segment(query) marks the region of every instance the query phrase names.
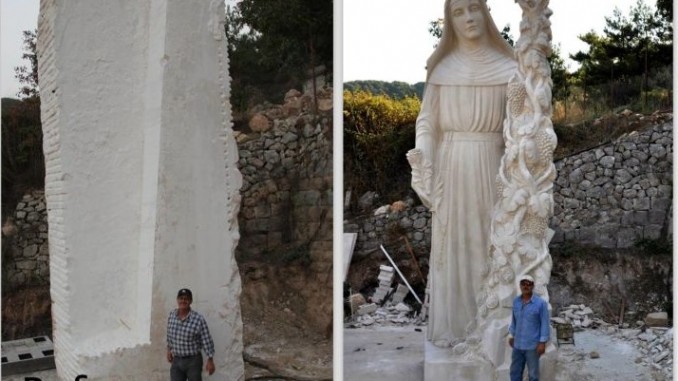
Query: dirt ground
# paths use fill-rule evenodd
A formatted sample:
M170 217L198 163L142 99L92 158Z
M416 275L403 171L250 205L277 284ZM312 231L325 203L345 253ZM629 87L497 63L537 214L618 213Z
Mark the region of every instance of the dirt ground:
M36 286L5 293L2 298L2 341L9 341L29 337L47 335L51 337L52 326L51 323L51 300L50 296L49 285Z
M344 381L419 381L423 380L424 334L422 327L411 326L401 327L373 327L344 330ZM575 332L575 345L562 345L559 349L559 358L556 381L667 381L663 375L635 362L642 355L634 346L595 329ZM590 353L595 351L599 354L600 358L591 358ZM415 331L419 328L422 332Z
M247 380L292 380L309 381L332 380L332 339L304 327L288 307L278 308L273 305L266 309L266 313L257 317L243 315L245 348L243 356L245 361L245 375Z
M332 376L332 302L331 286L322 286L327 282L331 282L331 277L327 278L302 266L277 266L260 263L240 263L243 285L241 304L243 321L244 357L246 366L245 379L272 380L280 379L308 381L330 380Z

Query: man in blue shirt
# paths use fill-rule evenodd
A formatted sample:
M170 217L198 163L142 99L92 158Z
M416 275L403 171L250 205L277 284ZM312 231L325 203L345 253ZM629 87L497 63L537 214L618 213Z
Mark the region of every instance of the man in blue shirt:
M549 339L550 332L548 303L537 295L533 294L534 280L530 275L524 275L519 278L521 294L514 299L513 306L512 320L509 329L509 345L513 348L510 375L511 381L521 381L524 369L527 362L529 381L538 381L539 375L539 358L545 351L546 343Z
M203 316L190 308L192 301L192 292L188 289L184 288L179 290L177 297L178 308L172 311L168 317L167 332L167 360L172 364L170 371L171 381L202 381L202 357L201 350L205 351L208 358L205 368L210 376L216 371L213 359L215 350L213 341L206 322Z

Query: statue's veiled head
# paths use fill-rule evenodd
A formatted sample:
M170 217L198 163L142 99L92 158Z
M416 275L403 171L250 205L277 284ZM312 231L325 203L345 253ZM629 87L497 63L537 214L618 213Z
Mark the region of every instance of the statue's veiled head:
M482 42L489 33L486 20L490 17L486 7L483 6L485 0L450 0L448 5L445 8L445 21L449 20L447 27L452 29L452 36L460 41Z
M513 49L501 35L494 22L489 11L485 0L445 0L444 7L444 18L442 36L437 47L426 63L429 75L437 63L448 54L456 49L465 42L469 42L475 45L484 45L494 49L508 57L513 58Z

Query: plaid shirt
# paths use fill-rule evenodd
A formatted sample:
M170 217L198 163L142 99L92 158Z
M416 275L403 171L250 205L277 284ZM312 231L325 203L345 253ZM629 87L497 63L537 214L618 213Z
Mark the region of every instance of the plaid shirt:
M206 322L202 315L190 309L188 316L183 321L178 318L178 309L174 309L169 315L167 325L167 346L174 356L182 357L196 355L200 353L201 347L209 358L214 356L214 344L212 339Z

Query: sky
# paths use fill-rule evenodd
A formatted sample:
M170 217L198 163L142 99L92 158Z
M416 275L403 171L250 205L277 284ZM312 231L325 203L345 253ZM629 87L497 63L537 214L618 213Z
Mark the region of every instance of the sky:
M423 81L425 77L424 64L433 49L436 40L428 33L429 22L442 16L443 0L343 0L343 54L343 81L372 79L413 83ZM605 16L611 16L616 5L625 15L637 0L551 0L550 7L554 13L551 18L554 44L560 44L563 57L587 47L576 37L591 30L602 32ZM14 67L28 64L22 57L22 31L37 28L39 0L0 0L0 88L2 97L15 97L20 86L14 77ZM510 23L513 37L517 39L517 25L520 19L520 8L513 0L487 0L499 29ZM654 0L645 0L649 4L654 4Z
M0 95L3 97L11 97L16 98L16 94L19 90L20 86L14 77L14 68L18 66L29 65L28 61L21 58L23 51L22 43L24 30L33 30L37 28L37 20L38 16L39 0L0 0Z
M344 12L343 81L362 80L402 81L409 83L425 81L425 62L433 50L436 40L428 31L430 21L443 17L444 0L343 0ZM637 0L551 0L549 6L553 13L550 19L552 24L553 45L560 44L562 58L564 58L588 47L576 37L592 30L602 33L605 22L604 17L611 17L616 6L626 15ZM518 37L518 26L521 16L520 7L512 0L488 0L492 15L499 30L509 23L511 27L511 34L516 41ZM576 68L574 62L567 59L566 63L571 70ZM645 3L654 7L655 0L645 0Z

